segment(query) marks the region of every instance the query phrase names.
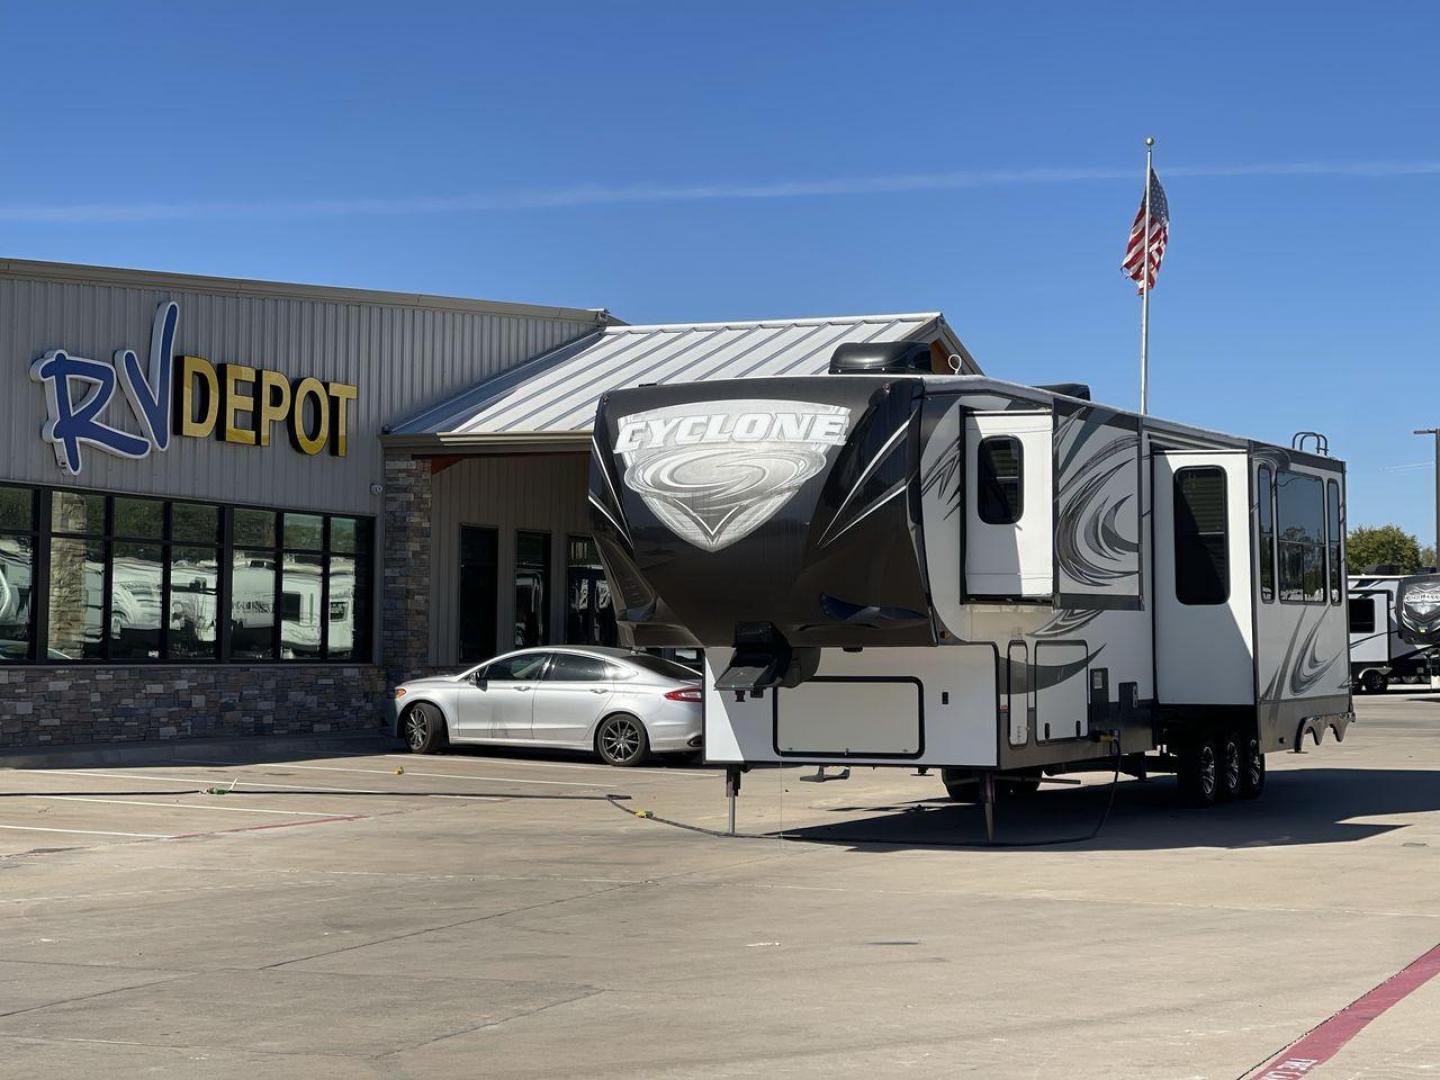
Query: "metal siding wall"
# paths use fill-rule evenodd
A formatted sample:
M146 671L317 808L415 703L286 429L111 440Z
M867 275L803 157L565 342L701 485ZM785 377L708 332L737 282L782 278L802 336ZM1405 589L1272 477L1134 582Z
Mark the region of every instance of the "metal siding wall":
M458 666L459 590L459 538L462 525L488 526L498 530L498 577L497 648L505 652L513 639L514 609L515 534L518 529L551 533L551 592L550 613L553 642L564 636L566 544L570 534L591 534L587 504L588 456L581 454L536 455L505 457L477 457L461 461L435 476L432 483L431 663L444 666Z
M383 479L380 428L465 389L490 376L594 330L594 321L410 306L343 299L329 300L100 282L89 283L0 275L0 451L0 479L135 493L198 498L379 515L381 500L368 489ZM73 478L57 467L51 447L38 437L47 412L43 387L29 379L30 363L53 348L108 362L118 348L131 347L145 360L156 306L171 298L181 305L175 352L200 355L217 364L231 362L359 385L359 400L351 405L346 458L300 455L277 426L270 447L250 447L176 436L167 452L132 462L85 446L82 474ZM128 405L118 390L103 418L113 426L136 431Z

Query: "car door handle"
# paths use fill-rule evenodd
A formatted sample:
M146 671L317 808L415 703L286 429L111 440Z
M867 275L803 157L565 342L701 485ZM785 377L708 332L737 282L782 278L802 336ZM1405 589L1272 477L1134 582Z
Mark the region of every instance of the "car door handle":
M603 694L608 692L607 688L592 687L588 690L593 694Z
M519 692L529 692L531 688L527 686L518 686L513 688Z

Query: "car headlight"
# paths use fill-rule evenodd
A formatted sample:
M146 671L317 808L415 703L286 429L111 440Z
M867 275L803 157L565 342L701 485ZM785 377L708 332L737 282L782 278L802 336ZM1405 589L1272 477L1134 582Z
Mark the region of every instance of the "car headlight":
M407 695L407 689L404 687L398 687L394 692L394 696L397 701Z

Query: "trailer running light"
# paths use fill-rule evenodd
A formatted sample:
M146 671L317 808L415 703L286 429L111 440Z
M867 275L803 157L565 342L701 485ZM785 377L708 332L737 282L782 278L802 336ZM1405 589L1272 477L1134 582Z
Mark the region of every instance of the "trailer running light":
M702 689L698 687L683 687L663 694L666 700L682 702L699 703L703 701Z

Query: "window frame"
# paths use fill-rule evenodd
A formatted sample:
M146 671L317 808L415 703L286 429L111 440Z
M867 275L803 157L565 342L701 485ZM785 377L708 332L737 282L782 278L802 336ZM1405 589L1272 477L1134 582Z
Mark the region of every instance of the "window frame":
M1300 606L1326 606L1329 602L1328 594L1327 545L1325 537L1326 516L1325 507L1325 479L1317 475L1287 470L1284 474L1277 472L1275 486L1275 523L1276 527L1277 599L1279 603ZM1321 495L1321 532L1319 542L1283 540L1283 521L1281 515L1280 479L1282 475L1312 481L1319 487ZM1281 556L1283 544L1318 546L1319 550L1321 596L1317 599L1291 599L1286 597L1283 576L1284 561ZM1301 586L1303 591L1303 568Z
M1377 622L1376 611L1378 596L1373 593L1363 593L1347 597L1346 612L1348 633L1353 634L1360 633L1375 634ZM1355 605L1362 602L1368 605L1369 611L1369 627L1357 627L1353 621L1353 617Z
M1211 607L1228 605L1233 594L1233 579L1229 546L1230 532L1228 493L1229 479L1225 467L1213 464L1185 466L1175 471L1172 483L1171 508L1172 512L1171 533L1175 601L1187 607ZM1182 540L1180 510L1183 504L1188 510L1190 503L1188 497L1182 500L1182 487L1187 474L1212 473L1220 482L1220 511L1222 526L1220 534L1224 556L1222 580L1223 589L1219 599L1187 600L1181 595L1181 550ZM1194 538L1184 538L1188 543L1213 534L1202 533L1197 529Z
M40 615L41 607L48 607L48 595L43 605L38 584L44 582L48 593L48 543L42 544L42 512L48 513L48 499L42 499L44 489L32 485L6 482L0 485L0 489L6 489L27 492L30 500L30 517L27 529L0 525L0 536L17 536L29 540L29 595L25 626L26 638L24 653L14 660L0 661L0 671L19 665L35 663L42 650L39 642L44 625ZM42 578L42 560L46 570Z
M1262 604L1272 604L1278 599L1278 571L1276 563L1277 546L1276 539L1276 494L1273 468L1267 463L1261 463L1256 470L1257 505L1256 534L1257 590ZM1266 570L1269 570L1268 595L1266 595ZM1269 544L1268 558L1265 548L1267 540ZM1265 520L1267 513L1269 519L1267 531Z
M61 488L5 482L1 487L29 489L32 493L32 591L29 649L25 659L0 664L46 666L261 666L273 664L375 665L375 636L372 632L378 580L374 571L376 518L372 515L300 510L76 488ZM100 545L102 559L99 650L97 656L50 659L52 542L60 539ZM150 545L159 550L161 582L157 656L116 656L113 629L116 548L128 544ZM212 551L217 564L214 589L215 625L213 647L203 655L173 656L174 554L177 549ZM236 550L263 553L275 560L270 655L263 657L233 656L231 629ZM318 610L319 636L315 653L288 658L281 655L284 557L288 551L313 556L319 569L320 595ZM352 634L349 655L331 656L329 595L336 557L352 561L356 578L350 615ZM68 494L101 500L102 524L98 530L79 532L54 527L55 496ZM160 537L116 533L117 499L158 503L162 508ZM276 525L273 545L235 544L236 511L257 511L271 516ZM197 506L214 510L216 534L210 539L176 538L174 526L176 507ZM321 518L320 548L285 547L283 530L286 514ZM353 551L334 549L332 525L338 518L355 522ZM20 534L20 530L5 528L4 534Z
M1018 524L1025 514L1025 463L1023 442L1017 435L1009 433L998 433L981 437L976 447L976 510L979 521L986 525L1004 527ZM1013 444L1015 461L1015 504L1012 516L993 520L986 516L986 491L1004 491L1001 487L1002 479L994 471L994 458L986 452L989 445L1002 442ZM990 474L988 482L982 472L988 464ZM1011 511L1006 500L1007 515Z
M1331 606L1337 606L1344 601L1347 591L1346 587L1344 550L1345 534L1340 487L1338 480L1332 477L1325 481L1326 517L1326 547L1328 600Z

